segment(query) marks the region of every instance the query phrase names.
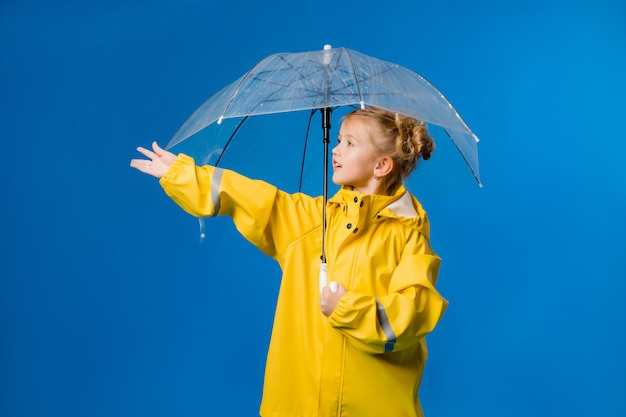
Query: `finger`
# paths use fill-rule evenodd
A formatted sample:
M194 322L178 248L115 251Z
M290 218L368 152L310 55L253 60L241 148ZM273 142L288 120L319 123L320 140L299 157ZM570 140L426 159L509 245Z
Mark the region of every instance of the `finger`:
M330 296L332 293L329 287L327 286L325 286L322 290L321 297L319 298L323 301L326 301Z
M149 173L151 170L151 166L150 161L145 160L141 159L132 159L130 163L130 166L140 171L145 173Z
M161 156L163 156L164 152L164 150L160 147L156 141L153 141L152 146L153 149L156 155Z
M151 159L155 159L157 156L155 153L147 149L142 147L138 147L137 150L139 152L145 156Z

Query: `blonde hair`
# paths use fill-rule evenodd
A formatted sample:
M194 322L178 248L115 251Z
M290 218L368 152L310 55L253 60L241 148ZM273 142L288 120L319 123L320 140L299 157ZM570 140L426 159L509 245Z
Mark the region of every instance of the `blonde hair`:
M380 132L373 132L370 139L381 155L388 155L393 160L393 169L389 174L381 178L384 192L389 195L393 194L397 187L404 182L415 168L420 157L427 161L436 147L434 141L428 132L426 124L422 121L418 122L415 118L374 107L367 107L362 109L358 109L346 115L345 120L357 116L362 116L374 121Z

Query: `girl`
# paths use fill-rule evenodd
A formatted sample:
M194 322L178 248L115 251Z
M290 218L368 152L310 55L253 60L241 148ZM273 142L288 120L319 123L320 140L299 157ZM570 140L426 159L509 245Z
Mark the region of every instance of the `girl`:
M230 215L240 233L261 250L278 261L283 272L266 366L264 390L260 413L264 417L414 417L423 415L418 398L418 391L427 354L424 336L433 330L447 307L447 301L434 289L440 261L429 245L429 221L421 205L401 184L415 167L419 158L428 159L435 146L424 125L411 118L375 108L355 110L344 118L332 156L334 182L342 187L327 203L327 246L328 276L337 283L335 293L326 287L319 291L319 255L322 237L322 197L313 198L300 193L288 194L267 183L246 178L232 171L210 166L197 167L193 159L183 154L176 156L153 143L153 150L137 149L150 160L132 160L131 166L158 178L166 193L187 212L198 217Z

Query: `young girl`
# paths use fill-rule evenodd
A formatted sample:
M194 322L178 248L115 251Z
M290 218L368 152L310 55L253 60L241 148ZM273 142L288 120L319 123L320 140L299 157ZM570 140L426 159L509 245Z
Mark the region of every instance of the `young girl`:
M329 279L337 283L335 293L325 286L320 294L318 278L322 235L322 197L313 198L300 193L288 194L267 183L246 178L232 171L210 166L197 167L193 159L183 154L176 156L153 143L153 151L137 148L148 160L133 160L130 165L159 179L166 193L187 212L198 217L230 215L240 233L261 250L278 261L283 272L266 366L264 390L260 413L264 417L414 417L423 415L418 398L418 391L427 354L424 336L433 330L447 307L447 302L435 289L440 260L431 249L429 242L429 222L421 204L401 185L415 167L419 158L428 159L435 146L424 125L411 118L372 107L353 111L344 118L332 156L333 182L343 186L327 203L327 255Z

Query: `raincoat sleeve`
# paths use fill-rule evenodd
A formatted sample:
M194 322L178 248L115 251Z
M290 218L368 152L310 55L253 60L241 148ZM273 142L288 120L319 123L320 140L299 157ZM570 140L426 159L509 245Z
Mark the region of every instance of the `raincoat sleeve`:
M387 294L376 297L349 291L340 299L338 305L329 318L331 325L345 335L358 349L370 353L383 353L403 350L419 343L423 337L434 329L449 304L438 292L434 286L440 266L441 259L425 248L429 247L420 236L419 243L405 247L401 260L394 271L389 284Z
M316 227L315 221L321 219L321 211L317 208L318 203L315 199L302 194L288 194L265 182L248 178L233 171L211 166L196 166L192 157L180 154L165 175L161 178L160 183L167 195L175 201L183 210L196 217L208 217L220 215L231 216L239 232L263 252L279 260L286 247L299 236Z

